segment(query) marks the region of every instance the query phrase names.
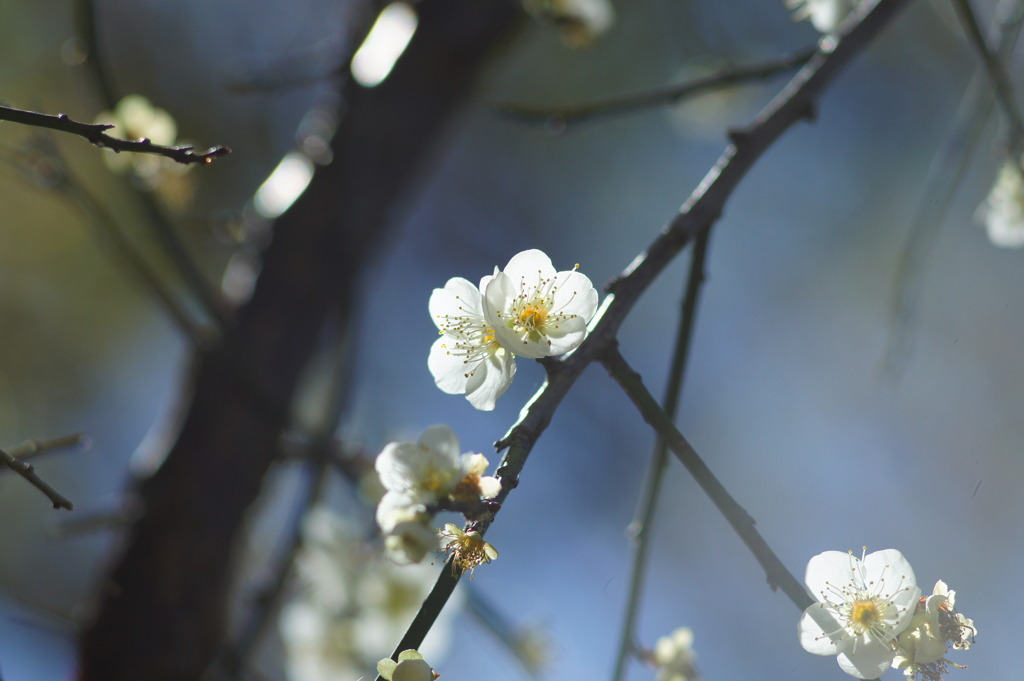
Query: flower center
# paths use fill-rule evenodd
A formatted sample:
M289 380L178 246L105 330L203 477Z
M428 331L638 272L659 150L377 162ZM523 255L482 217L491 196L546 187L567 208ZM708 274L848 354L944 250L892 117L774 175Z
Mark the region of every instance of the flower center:
M874 599L860 600L854 601L851 605L850 616L850 620L860 632L872 630L873 626L881 622L882 616L878 605Z
M530 329L534 329L542 326L546 323L548 315L548 309L544 306L539 305L536 303L528 303L518 311L518 325Z

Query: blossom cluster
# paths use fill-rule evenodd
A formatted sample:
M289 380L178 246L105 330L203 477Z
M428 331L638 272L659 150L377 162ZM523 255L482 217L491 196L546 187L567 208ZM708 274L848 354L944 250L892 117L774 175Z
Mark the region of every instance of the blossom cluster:
M841 668L850 675L863 679L874 679L890 667L900 669L910 680L939 681L952 663L944 658L949 649L966 650L970 647L976 632L973 622L954 610L955 594L940 579L930 596L922 597L911 565L897 549L887 549L858 557L849 552L827 551L811 558L806 569L805 582L816 601L805 610L798 626L799 640L806 651L821 655L836 655Z
M386 492L379 504L376 513L377 522L385 538L385 547L391 559L400 564L418 563L430 552L440 549L438 534L430 524L435 513L440 509L455 510L475 519L487 512L486 501L495 498L501 490L501 484L496 478L483 475L489 466L486 457L478 453L460 453L460 444L455 434L447 425L435 425L426 429L417 442L393 442L386 445L376 460L375 469ZM451 538L444 548L456 555L455 566L465 570L497 557L497 552L475 532L456 534L449 528L442 536Z
M497 399L508 389L516 372L515 355L537 359L564 354L576 348L585 338L588 323L596 312L598 296L590 280L575 269L557 273L546 253L533 249L516 254L504 268L482 278L478 287L462 277L451 278L443 288L434 289L429 301L429 311L440 333L429 354L428 365L438 387L448 394L463 394L479 410L493 410Z
M287 676L295 681L330 681L359 678L382 655L390 651L420 607L436 579L436 572L427 565L398 567L381 557L372 544L365 541L362 530L344 516L318 507L305 518L302 548L297 557L295 589L281 613L279 624ZM428 655L440 656L446 651L450 623L457 614L459 601L457 597L444 611L433 628L431 641L425 649Z

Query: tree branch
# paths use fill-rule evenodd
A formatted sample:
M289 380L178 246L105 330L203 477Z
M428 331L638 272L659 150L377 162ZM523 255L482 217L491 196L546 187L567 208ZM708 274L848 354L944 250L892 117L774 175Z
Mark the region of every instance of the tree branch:
M147 153L166 157L182 164L210 164L217 158L230 153L230 148L223 146L213 147L204 152L195 152L193 146L169 147L153 144L149 139L125 140L112 137L104 132L115 127L111 124L92 124L75 121L64 114L53 115L0 106L0 121L4 120L30 126L54 130L82 137L98 147L110 149L117 152Z
M83 433L75 433L68 435L42 439L29 439L21 444L5 450L12 456L22 461L34 458L40 455L63 449L81 446L87 448L91 443L88 437Z
M563 128L569 124L609 116L638 111L674 103L686 98L732 85L765 79L783 72L802 66L817 53L817 48L809 48L799 52L757 64L724 68L711 75L645 93L610 99L590 104L576 106L537 108L512 104L499 105L499 110L511 118L530 123L544 123L557 129Z
M1021 163L1018 157L1024 144L1024 118L1015 98L1012 85L1002 61L989 47L968 0L954 0L953 3L969 40L978 52L985 70L989 77L998 103L1007 119L1011 131L1009 146L1013 157L1019 168Z
M925 267L928 257L961 181L971 162L992 110L993 97L989 74L984 65L978 65L970 80L942 143L929 165L914 217L899 253L890 305L890 331L881 363L883 373L897 380L910 357L916 320L916 303L921 294ZM1001 0L997 6L989 30L990 39L997 44L997 59L1002 60L1012 53L1021 31L1021 20L1018 0Z
M631 368L613 343L600 358L608 372L624 391L640 412L646 422L650 424L708 496L754 555L765 571L769 584L773 590L780 588L801 611L814 602L800 583L785 566L756 529L754 520L728 492L681 433L643 385L640 375Z
M732 142L660 235L624 271L606 287L609 292L591 324L591 332L581 345L565 358L541 360L548 374L545 382L523 409L520 418L495 446L499 450L507 449L495 473L503 487L494 501L500 505L518 484L521 472L536 441L547 427L562 400L585 369L616 343L618 329L640 296L676 255L698 234L708 229L717 220L734 189L754 164L790 126L810 115L818 97L837 72L867 45L909 0L879 0L861 5L856 15L843 24L839 41L825 44L747 128L731 132ZM447 565L396 650L419 647L458 580ZM483 535L494 519L472 524Z
M663 436L658 434L654 447L636 517L628 529L635 544L626 609L624 614L615 669L612 676L613 681L621 681L624 677L627 662L635 644L635 625L643 590L650 545L649 532L659 498L668 458L668 446ZM663 400L665 414L674 422L678 409L688 361L700 291L705 277L704 266L711 229L699 233L696 237L677 330L675 347Z
M58 492L36 474L33 466L17 458L4 450L0 450L0 462L24 478L48 497L52 503L54 509L60 509L73 510L73 503Z

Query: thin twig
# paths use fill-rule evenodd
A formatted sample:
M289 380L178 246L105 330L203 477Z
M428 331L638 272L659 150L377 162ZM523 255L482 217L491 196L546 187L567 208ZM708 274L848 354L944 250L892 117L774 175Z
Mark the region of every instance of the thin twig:
M116 152L144 153L163 156L182 164L210 164L217 158L230 153L230 148L223 146L213 147L204 152L196 152L192 146L170 147L154 144L149 139L125 140L112 137L104 132L115 127L111 124L94 124L78 122L63 114L54 115L0 106L0 121L5 120L29 126L54 130L82 137L98 147L110 149Z
M52 503L54 509L62 508L73 511L73 503L58 492L35 473L34 467L30 464L20 460L4 450L0 449L0 462L24 478L48 497Z
M17 446L6 450L10 455L20 460L24 461L49 452L75 447L88 447L90 443L89 438L82 432L73 434L43 439L30 439Z
M659 499L668 458L668 445L659 433L654 446L635 520L629 527L635 546L632 562L626 610L624 614L617 657L612 679L618 681L624 678L627 662L636 645L635 627L646 576L646 566L650 548L649 531ZM677 330L675 348L662 404L665 413L674 421L678 410L691 345L699 295L705 277L704 266L711 230L707 229L696 236Z
M896 378L900 375L910 356L916 315L915 304L920 295L926 261L961 181L965 174L983 133L992 108L992 92L984 66L979 66L971 78L939 150L930 163L915 215L899 255L890 308L890 330L881 365L883 374ZM1002 0L996 9L989 32L1002 59L1012 53L1021 29L1021 13L1018 0Z
M972 9L969 0L954 0L954 6L970 41L978 52L986 72L991 80L997 101L1007 119L1011 130L1010 135L1009 147L1014 160L1020 155L1024 141L1024 118L1017 103L1010 80L1001 59L990 50Z
M126 263L130 272L134 274L148 291L152 293L196 347L206 347L209 333L193 319L168 286L125 235L117 222L100 201L95 198L76 177L61 156L55 144L41 132L37 144L46 161L49 173L45 179L50 187L76 204L88 217L98 236L112 247L112 251Z
M229 327L229 318L223 301L189 252L177 231L151 193L139 190L124 178L125 184L141 205L146 215L146 225L151 228L185 282L221 333ZM92 0L75 0L74 7L76 22L76 32L86 54L86 64L95 82L105 106L109 109L114 110L120 98L102 51L95 5Z
M465 591L467 606L470 614L488 631L493 635L495 640L508 651L526 673L533 677L538 677L542 666L537 659L530 659L527 649L531 644L531 630L515 625L506 613L492 600L487 597L471 583Z
M530 123L543 123L561 129L570 123L643 110L674 103L692 96L742 83L762 80L803 65L817 53L817 48L808 48L799 52L757 64L724 68L710 75L652 91L579 106L537 108L512 104L499 105L498 110L511 118Z
M595 317L589 336L576 350L563 359L541 361L547 372L547 380L522 410L520 419L496 445L499 450L508 448L496 472L503 488L495 500L500 505L518 484L520 475L533 446L546 428L565 395L589 364L598 359L615 340L618 329L640 296L671 261L697 234L708 229L717 219L732 192L754 164L790 126L810 115L817 98L841 67L858 54L908 0L879 0L861 6L857 12L858 21L844 23L840 40L823 47L746 129L731 132L732 142L660 235L650 245L622 274L607 286L610 292ZM447 565L396 650L418 648L459 580ZM474 523L474 528L483 535L492 521Z
M640 375L632 369L621 355L615 345L610 345L601 359L608 372L624 391L640 412L646 422L652 426L712 501L754 555L765 571L771 589L780 588L801 611L814 602L801 584L785 566L756 529L754 519L738 504L712 472L643 385Z

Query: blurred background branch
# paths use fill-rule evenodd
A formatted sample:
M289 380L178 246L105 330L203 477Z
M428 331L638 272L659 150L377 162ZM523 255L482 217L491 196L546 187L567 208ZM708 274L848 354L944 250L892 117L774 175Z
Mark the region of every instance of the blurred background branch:
M81 646L82 680L128 681L143 667L153 681L199 677L225 641L225 598L231 575L231 555L246 509L258 495L265 472L278 455L280 437L289 423L287 407L328 313L344 319L351 313L356 282L367 253L377 244L392 217L396 200L410 191L413 178L426 161L446 123L473 86L481 64L518 15L512 4L465 1L458 4L426 2L419 7L419 29L389 78L377 88L366 90L349 81L344 92L345 117L332 143L334 162L319 171L301 198L277 222L253 296L240 312L218 348L201 358L188 410L177 441L158 472L137 489L144 508L110 577L110 586L92 624L82 633ZM252 391L242 388L232 367L239 367L261 394L269 395L283 410L271 415L253 405ZM128 651L119 643L129 637L137 642ZM141 620L146 622L144 638L139 636Z

